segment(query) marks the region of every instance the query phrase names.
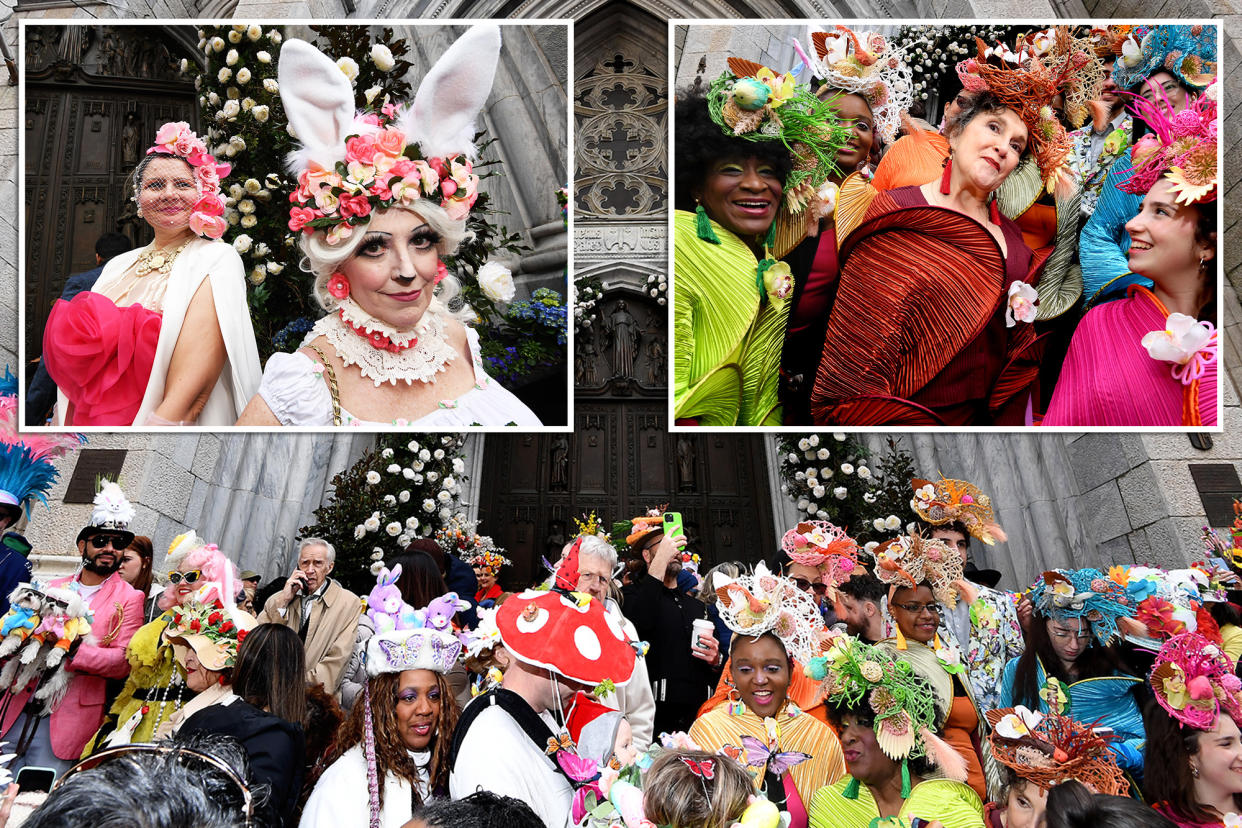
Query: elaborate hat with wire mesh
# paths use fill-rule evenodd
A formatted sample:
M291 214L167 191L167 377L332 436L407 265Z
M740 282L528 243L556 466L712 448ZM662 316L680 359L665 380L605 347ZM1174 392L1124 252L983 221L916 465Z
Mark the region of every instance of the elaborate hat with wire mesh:
M718 608L723 622L737 635L756 637L772 631L782 642L788 653L803 664L818 653L824 624L814 599L797 587L792 580L772 574L762 562L755 567L753 575L742 575L735 579L720 573L715 576L714 584Z
M1242 682L1234 673L1233 666L1219 646L1194 633L1185 633L1169 639L1160 649L1149 677L1150 683L1157 701L1166 712L1185 726L1207 731L1215 728L1219 714L1222 710L1237 722L1242 722Z
M1121 796L1128 795L1129 785L1106 741L1089 726L1062 715L1044 714L1018 706L986 711L985 716L990 726L989 738L994 759L1015 771L1018 777L1034 783L1044 790L1071 779L1084 783L1097 793Z
M1102 64L1087 40L1073 37L1066 26L1058 26L1048 32L1035 33L1019 43L1017 54L1002 45L990 49L981 39L976 38L977 56L957 63L956 70L964 89L971 93L989 92L1018 115L1027 128L1030 149L1046 185L1052 185L1059 176L1059 171L1072 151L1072 142L1052 107L1053 98L1060 93L1064 96L1067 120L1079 127L1089 114L1085 103L1098 97L1103 84Z
M1130 33L1122 44L1120 55L1113 68L1112 77L1117 86L1128 90L1157 72L1166 71L1194 89L1202 90L1217 76L1217 29L1211 25L1161 25L1150 29L1138 29Z
M1044 572L1032 587L1030 598L1037 611L1044 616L1058 620L1084 618L1090 623L1092 632L1099 643L1104 646L1119 634L1118 619L1135 616L1137 606L1125 589L1098 569L1085 568L1073 570L1056 569Z
M820 573L820 581L834 589L848 579L857 565L859 548L857 542L842 529L827 521L809 520L800 523L782 536L782 548L791 561L817 568Z
M862 96L870 105L876 133L886 144L896 139L902 113L908 111L913 102L913 78L904 50L879 33L871 32L856 33L847 27L838 24L833 32L811 30L810 37L814 53L808 64L813 73L830 87Z
M959 593L959 583L964 579L962 558L957 551L938 539L924 539L917 532L908 536L903 535L879 545L873 553L876 561L874 573L879 580L893 587L914 588L925 581L929 584L936 600L951 607L956 605Z
M915 493L910 503L911 507L924 522L934 526L955 522L963 523L970 535L991 546L998 540L1003 541L1007 538L995 521L990 498L967 481L943 478L933 483L922 479L910 480Z
M927 681L916 673L909 663L895 660L885 651L850 637L839 638L824 656L817 657L806 665L805 671L808 676L822 681L827 703L842 708L868 710L873 717L877 743L887 757L902 762L902 797L908 797L911 788L907 760L926 756L939 766L946 777L963 782L966 778L965 760L933 732L936 720L935 695ZM844 794L851 799L858 795L856 779Z
M1089 41L1096 55L1103 60L1111 59L1122 55L1125 43L1138 27L1133 25L1109 25L1101 28L1092 28L1088 36ZM1132 47L1137 50L1138 44L1135 40Z
M1219 172L1217 163L1219 83L1209 85L1203 94L1190 101L1184 109L1170 115L1167 101L1157 104L1140 97L1134 98L1129 107L1153 130L1134 143L1131 151L1132 172L1117 185L1124 192L1145 195L1162 176L1171 182L1176 202L1186 204L1214 202L1217 197Z

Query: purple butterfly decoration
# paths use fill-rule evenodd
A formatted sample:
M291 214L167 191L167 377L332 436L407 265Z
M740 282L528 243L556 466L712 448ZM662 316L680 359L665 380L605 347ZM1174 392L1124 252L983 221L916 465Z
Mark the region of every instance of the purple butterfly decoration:
M774 753L761 740L745 734L741 739L746 752L748 766L758 768L766 768L779 777L783 776L788 770L804 761L811 759L811 755L796 751L790 751Z

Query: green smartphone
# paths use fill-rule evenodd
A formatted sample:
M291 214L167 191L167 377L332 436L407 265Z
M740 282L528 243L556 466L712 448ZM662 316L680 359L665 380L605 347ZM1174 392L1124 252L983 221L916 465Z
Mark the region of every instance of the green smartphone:
M666 536L679 535L684 535L684 527L681 513L677 512L663 512L663 532ZM684 543L679 548L684 550Z

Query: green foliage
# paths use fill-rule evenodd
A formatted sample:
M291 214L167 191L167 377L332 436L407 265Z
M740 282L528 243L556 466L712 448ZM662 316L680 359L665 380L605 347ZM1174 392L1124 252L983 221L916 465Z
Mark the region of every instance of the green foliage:
M349 589L365 595L374 584L373 568L400 553L414 537L430 537L442 527L464 520L459 499L465 477L464 434L418 434L410 436L386 435L381 437L375 449L366 451L354 465L333 477L331 499L314 512L315 523L300 529L300 537L318 536L331 542L338 552L334 575Z

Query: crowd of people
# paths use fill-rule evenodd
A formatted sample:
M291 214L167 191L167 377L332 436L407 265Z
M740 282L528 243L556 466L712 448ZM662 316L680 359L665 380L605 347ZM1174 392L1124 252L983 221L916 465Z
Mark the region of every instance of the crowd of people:
M132 173L132 200L154 239L135 250L113 239L98 249L99 269L72 277L46 320L40 366L31 386L27 424L66 426L410 426L444 430L479 424L537 426L541 422L523 402L488 376L483 366L475 312L461 301L461 284L442 261L470 236L465 226L478 196L474 123L491 90L501 48L500 28L491 24L472 27L430 68L409 106L379 99L369 111L356 112L352 83L330 58L302 40L289 39L279 53L279 87L288 128L302 144L289 160L289 175L297 182L287 221L299 244L284 267L307 270L307 291L324 313L293 353L276 353L261 367L247 299L247 282L239 253L221 238L228 226L222 215L238 203L242 182L226 183L231 167L213 157L209 144L184 122L164 123Z
M932 126L913 92L930 79L894 39L839 26L826 32L812 25L799 67L808 84L738 54L724 73L678 92L675 114L674 408L683 425L895 425L1196 426L1217 424L1217 48L1215 27L1194 25L1058 27L1029 33L1013 43L961 42L966 58L955 65L960 90L947 93L939 127Z
M1203 559L1180 571L1128 565L1046 571L1017 592L1000 588L1001 572L975 567L970 546L1005 540L988 496L965 480L911 480L912 523L883 542L860 543L829 521L807 520L788 530L764 560L720 562L704 572L675 511L651 510L615 539L584 523L541 583L522 588L505 578L508 560L494 544L420 539L372 569L376 585L362 598L334 579L335 549L319 537L299 540L294 572L264 585L193 531L176 537L156 567L150 540L134 534L135 509L117 484L104 481L77 541L81 564L75 575L41 583L19 574L0 619L0 721L12 784L0 805L9 825L294 826L538 826L724 828L869 828L874 825L1011 828L1046 825L1231 826L1242 816L1242 685L1235 668L1242 646L1242 505L1228 541L1206 530ZM8 526L47 483L6 491L0 518ZM50 793L23 790L40 772L57 777Z

